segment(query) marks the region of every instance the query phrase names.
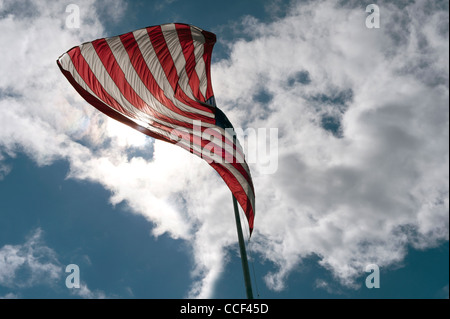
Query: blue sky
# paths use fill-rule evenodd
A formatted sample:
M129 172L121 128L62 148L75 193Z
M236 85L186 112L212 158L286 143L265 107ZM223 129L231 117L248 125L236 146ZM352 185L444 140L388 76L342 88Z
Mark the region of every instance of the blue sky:
M55 62L60 54L83 42L123 33L142 27L171 22L191 23L218 35L213 53L212 80L217 103L237 128L261 130L277 129L278 139L251 144L248 133L240 137L261 156L250 165L256 188L256 208L255 230L248 248L255 295L265 298L448 298L449 251L448 237L448 2L379 2L381 27L369 30L365 25L367 4L351 1L151 1L85 1L73 2L0 1L0 28L10 46L1 48L2 71L0 77L0 298L245 298L230 192L212 169L183 150L152 140L107 119L81 99L60 73ZM70 264L79 265L81 288L67 289L65 267ZM72 2L80 8L80 28L71 29L66 26L66 6ZM380 288L366 288L366 265L379 264ZM258 152L266 142L272 147L268 155ZM268 169L267 162L277 165L275 170Z

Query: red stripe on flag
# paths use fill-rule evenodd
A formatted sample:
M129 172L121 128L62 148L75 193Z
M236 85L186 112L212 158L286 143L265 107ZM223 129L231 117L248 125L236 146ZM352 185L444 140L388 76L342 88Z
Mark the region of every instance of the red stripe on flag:
M154 26L156 27L147 28L148 34L152 45L160 63L164 71L165 75L169 82L175 92L178 81L178 77L176 68L169 50L165 41L165 39L160 26Z
M247 171L244 167L241 162L238 162L236 158L225 149L211 141L194 135L188 132L177 130L179 129L174 129L170 131L176 136L182 139L190 145L190 149L188 150L192 153L195 153L200 157L206 160L209 164L212 162L220 164L225 163L232 165L242 176L250 187L254 194L254 188L251 177ZM217 155L221 160L221 162L217 162L209 155L211 154ZM200 152L194 150L193 146L197 146L201 150L201 154Z
M211 66L211 60L213 47L216 41L216 37L213 33L206 31L203 30L202 33L205 39L204 49L204 53L203 57L205 62L206 73L207 79L207 89L205 98L208 99L212 97L214 95L212 87Z
M216 163L210 158L194 149L183 144L177 144L177 145L202 158L206 160L219 174L225 182L239 203L243 210L247 218L249 224L250 234L251 235L253 230L254 220L254 210L251 204L251 200L250 200L242 186L233 174L226 168L220 163ZM253 184L250 184L252 187L253 189Z
M254 221L254 209L251 204L251 202L244 190L233 174L220 164L213 163L209 164L216 170L225 182L238 202L242 208L247 218L250 230L250 235L252 234Z
M202 158L210 158L209 163L214 160L207 155L211 153L218 155L222 159L224 163L228 163L234 167L246 180L254 192L252 180L250 176L242 165L242 163L239 163L234 155L227 152L227 150L216 144L207 139L199 138L196 136L190 135L190 139L188 142L196 145L202 148ZM233 159L230 161L225 161L225 159Z
M185 66L186 72L189 78L189 84L193 92L193 94L203 102L207 101L200 91L200 81L198 77L197 73L195 69L196 65L196 61L194 53L195 48L194 47L192 35L191 31L191 27L187 25L176 25L176 29L178 34L179 41L181 45L186 62Z
M243 153L241 152L240 148L238 148L236 144L235 144L231 141L225 136L213 129L212 129L207 132L209 133L216 138L221 139L222 143L225 143L231 146L233 146L234 152L237 152L243 158L245 157ZM207 129L208 128L204 128L203 130L202 128L202 132Z

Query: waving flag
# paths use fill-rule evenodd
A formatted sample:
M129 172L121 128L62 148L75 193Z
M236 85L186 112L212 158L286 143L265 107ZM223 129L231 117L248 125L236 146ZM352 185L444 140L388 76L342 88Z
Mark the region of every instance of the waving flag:
M83 98L103 113L151 137L175 144L205 159L221 176L241 206L247 218L251 234L253 227L255 200L254 189L249 168L244 158L243 150L236 138L231 123L220 109L216 108L210 73L211 56L216 36L195 26L177 23L144 28L118 36L98 39L73 48L58 58L57 63L64 75Z

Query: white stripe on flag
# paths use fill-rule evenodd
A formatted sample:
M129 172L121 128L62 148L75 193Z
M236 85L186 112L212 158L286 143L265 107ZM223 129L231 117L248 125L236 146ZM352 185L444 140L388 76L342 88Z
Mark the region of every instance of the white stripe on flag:
M206 68L205 63L203 58L204 50L205 39L202 33L198 29L194 29L191 25L191 32L193 40L194 52L196 63L195 69L197 74L200 81L200 90L203 96L206 98L207 83Z
M201 147L194 143L190 143L182 139L177 143L183 145L185 149L186 147L194 150L200 154L202 154L203 159L211 161L211 160L222 165L226 169L234 176L241 186L245 192L251 203L252 210L254 206L254 194L251 188L249 183L246 179L232 164L228 163L224 163L223 159L219 156L213 153L207 154L202 153ZM199 154L194 154L197 155ZM251 179L250 175L249 176Z
M189 84L189 78L186 72L186 67L185 69L186 62L184 54L181 45L179 41L178 34L176 29L175 24L166 24L161 26L162 32L173 61L176 68L179 79L179 84L181 88L189 98L195 101L196 99Z

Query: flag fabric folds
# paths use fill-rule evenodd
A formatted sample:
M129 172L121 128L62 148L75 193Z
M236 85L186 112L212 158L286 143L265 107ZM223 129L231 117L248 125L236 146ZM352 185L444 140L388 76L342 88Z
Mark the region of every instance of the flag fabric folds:
M210 69L212 49L216 40L215 34L191 25L177 23L149 27L109 38L103 38L74 47L59 57L57 63L63 74L84 99L103 113L151 137L175 144L203 158L219 173L241 206L247 218L251 234L253 227L255 203L254 188L249 168L245 160L243 150L236 137L232 125L223 112L216 106L211 81Z

